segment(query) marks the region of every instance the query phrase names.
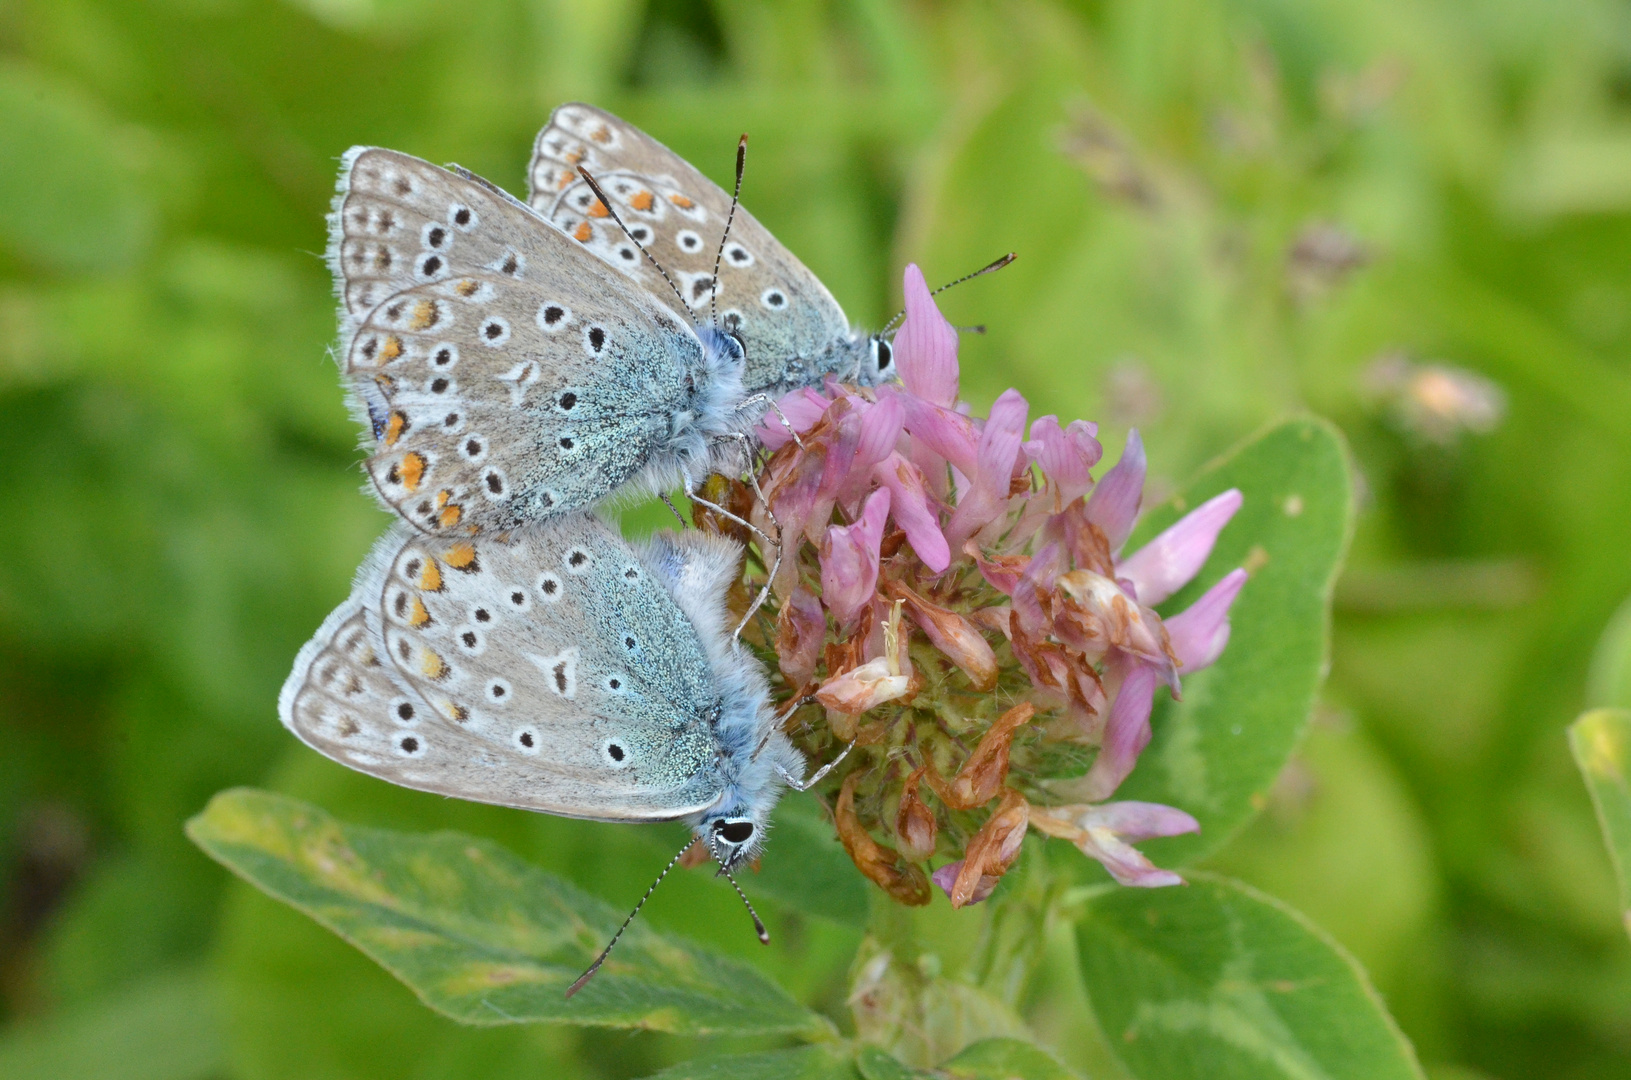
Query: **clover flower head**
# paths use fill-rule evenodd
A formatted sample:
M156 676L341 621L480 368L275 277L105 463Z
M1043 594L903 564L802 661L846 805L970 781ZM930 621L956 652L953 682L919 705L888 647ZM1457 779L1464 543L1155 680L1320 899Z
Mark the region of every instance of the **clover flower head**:
M958 402L957 333L937 309L916 265L905 274L906 319L893 343L901 384L864 389L834 381L787 395L757 433L771 454L762 474L763 505L739 485L721 496L783 544L782 561L755 638L780 675L789 731L815 761L830 758L847 742L857 748L829 780L839 838L860 870L903 904L927 903L936 885L959 907L985 899L1016 859L1026 832L1066 839L1128 886L1160 886L1180 881L1134 848L1136 841L1198 830L1197 821L1182 810L1148 803L1110 801L1148 743L1154 694L1161 685L1179 697L1183 677L1214 663L1228 642L1230 607L1247 579L1243 569L1227 574L1183 612L1164 619L1154 609L1196 576L1242 499L1234 489L1216 496L1134 551L1124 551L1140 511L1146 472L1145 448L1134 430L1113 467L1094 477L1103 455L1096 424L1046 415L1030 420L1026 398L1010 388L982 418ZM719 518L698 514L707 528L727 529Z

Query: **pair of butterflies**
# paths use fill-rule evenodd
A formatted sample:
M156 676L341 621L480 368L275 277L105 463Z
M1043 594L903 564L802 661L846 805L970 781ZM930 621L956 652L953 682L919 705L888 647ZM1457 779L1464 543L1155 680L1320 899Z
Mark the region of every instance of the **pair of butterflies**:
M381 500L401 516L361 567L353 593L301 651L279 701L283 722L307 744L338 762L412 789L562 815L608 821L687 820L726 871L756 855L780 789L805 763L775 724L762 668L732 640L724 598L741 558L734 543L688 531L632 546L588 511L614 493L688 486L732 457L773 396L832 376L872 384L892 375L888 342L853 331L827 289L726 193L645 133L590 105L561 105L536 141L527 206L480 178L388 150L361 147L347 153L332 214L329 258L340 296L340 358L357 416L372 437L366 469Z

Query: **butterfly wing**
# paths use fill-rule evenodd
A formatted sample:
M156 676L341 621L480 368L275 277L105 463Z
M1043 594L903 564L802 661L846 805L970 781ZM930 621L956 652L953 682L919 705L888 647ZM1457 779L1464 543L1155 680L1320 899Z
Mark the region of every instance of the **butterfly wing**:
M709 717L720 699L694 628L629 546L590 516L572 515L516 535L510 542L441 540L394 529L379 545L354 593L302 652L280 703L286 725L325 756L391 782L465 799L596 820L668 820L697 814L720 797L719 750Z
M529 203L562 231L657 295L672 295L670 287L615 224L576 170L588 169L607 194L631 234L662 264L700 320L709 317L716 257L730 207L730 196L679 156L632 125L585 103L559 105L537 138L529 171ZM856 363L849 323L827 288L747 211L738 205L719 267L717 306L722 326L737 331L747 349L746 390L775 393L803 385L817 385L828 372L842 375Z
M384 502L424 532L460 535L513 528L522 522L592 505L637 475L663 453L676 415L685 415L706 376L701 342L676 312L541 221L531 210L489 184L393 151L363 148L348 153L331 222L331 262L341 296L341 361L373 439L367 470Z

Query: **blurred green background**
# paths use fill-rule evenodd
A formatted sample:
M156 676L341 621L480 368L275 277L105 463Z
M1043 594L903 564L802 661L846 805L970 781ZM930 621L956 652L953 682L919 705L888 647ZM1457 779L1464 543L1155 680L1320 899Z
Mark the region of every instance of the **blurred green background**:
M276 688L387 518L359 491L356 442L327 352L335 335L322 222L341 152L364 142L462 164L519 193L533 133L556 103L578 97L620 112L723 181L740 131L752 134L745 203L827 282L859 324L878 325L895 309L904 261L946 280L1014 249L1014 267L945 296L949 316L991 330L964 343L965 396L981 407L1011 383L1041 412L1099 419L1112 452L1129 425L1143 430L1157 487L1172 485L1269 419L1311 408L1344 427L1363 483L1359 532L1338 594L1330 681L1311 735L1254 824L1214 862L1304 910L1361 958L1436 1079L1631 1076L1631 954L1587 798L1567 754L1562 727L1586 704L1630 703L1631 553L1631 6L1609 0L1128 0L997 3L619 0L0 0L0 908L0 1074L136 1078L636 1076L691 1052L681 1039L545 1029L457 1029L324 930L238 884L186 842L179 825L222 786L250 782L302 795L349 821L484 833L623 906L678 843L677 831L579 825L399 791L318 760L276 724ZM664 886L648 917L752 960L840 1017L854 928L772 911L775 948L759 949L729 893L699 871ZM1037 988L1032 1020L1066 1059L1095 1076L1117 1076L1069 979Z

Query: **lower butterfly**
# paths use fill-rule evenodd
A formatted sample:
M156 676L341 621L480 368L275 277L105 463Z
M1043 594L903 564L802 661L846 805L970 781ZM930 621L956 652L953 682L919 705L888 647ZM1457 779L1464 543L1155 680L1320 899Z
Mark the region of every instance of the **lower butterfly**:
M803 773L804 762L777 725L761 666L729 636L725 598L742 556L734 542L696 532L662 533L636 548L592 515L577 514L518 531L505 540L427 538L395 525L366 559L350 598L336 610L299 654L278 702L283 723L307 745L337 762L396 784L459 798L598 821L686 821L725 873L756 856L781 789Z

